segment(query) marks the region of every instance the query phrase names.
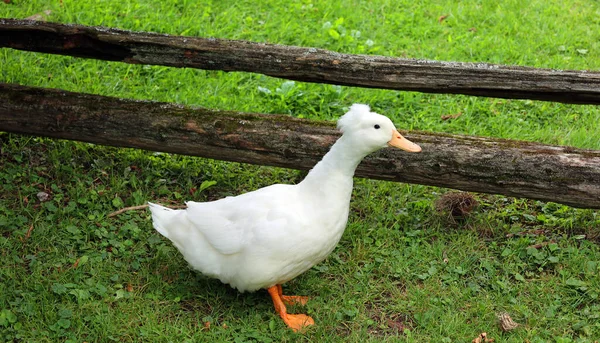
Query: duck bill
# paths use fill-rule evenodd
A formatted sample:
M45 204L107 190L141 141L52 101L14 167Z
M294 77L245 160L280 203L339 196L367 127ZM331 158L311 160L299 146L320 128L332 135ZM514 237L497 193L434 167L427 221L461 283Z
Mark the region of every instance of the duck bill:
M394 130L392 135L392 139L387 143L389 146L401 149L410 152L421 152L421 147L405 138L396 130Z

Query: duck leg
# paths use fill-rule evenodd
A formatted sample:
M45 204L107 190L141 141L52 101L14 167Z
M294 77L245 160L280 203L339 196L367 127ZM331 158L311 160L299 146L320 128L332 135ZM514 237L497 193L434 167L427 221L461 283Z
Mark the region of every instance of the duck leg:
M274 287L277 287L279 296L280 296L282 300L285 305L294 305L299 304L303 306L308 302L308 297L306 296L293 296L283 295L282 290L282 286L279 284Z
M284 321L286 325L296 332L303 329L308 326L314 325L314 320L310 317L306 315L302 314L288 314L286 307L282 298L280 285L276 285L267 289L272 298L274 306L276 311Z

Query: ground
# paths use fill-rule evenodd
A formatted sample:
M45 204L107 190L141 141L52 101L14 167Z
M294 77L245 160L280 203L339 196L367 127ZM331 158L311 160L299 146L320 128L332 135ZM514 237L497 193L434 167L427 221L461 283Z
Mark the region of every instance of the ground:
M328 259L283 287L286 293L310 296L309 305L292 309L312 316L318 324L304 334L294 334L276 316L266 290L244 295L190 270L172 245L153 230L147 211L130 211L109 219L108 214L123 207L143 204L148 200L180 205L184 200L208 200L248 191L277 182L294 183L302 179L303 172L0 133L0 341L43 342L155 341L160 342L275 342L284 341L351 342L469 342L484 331L498 342L593 342L600 337L600 212L576 209L558 204L474 193L478 205L462 218L454 218L437 202L449 189L357 179L348 228L337 248ZM562 69L600 69L600 3L585 1L428 1L355 1L343 3L316 1L106 1L99 7L83 1L62 0L57 2L12 0L0 3L0 17L24 18L37 14L52 21L194 36L238 39L322 48L342 52L455 61L485 62ZM351 103L362 102L389 116L400 128L528 140L600 150L600 109L590 106L366 89L285 81L258 75L123 64L2 49L0 81L129 98L155 100L222 109L281 114L312 119L335 120ZM520 326L504 333L496 318L505 311Z

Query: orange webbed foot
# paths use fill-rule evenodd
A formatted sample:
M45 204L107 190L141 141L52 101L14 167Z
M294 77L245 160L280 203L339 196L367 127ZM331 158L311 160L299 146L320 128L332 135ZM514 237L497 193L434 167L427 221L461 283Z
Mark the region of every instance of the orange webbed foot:
M304 314L288 314L284 317L281 317L288 327L289 327L295 332L302 331L308 327L315 324L313 318Z
M300 305L305 306L308 301L308 297L306 296L291 296L283 295L282 289L282 285L276 285L273 287L275 287L279 296L285 305L295 305L299 304Z
M304 330L308 326L314 325L314 320L310 317L304 314L288 314L285 305L296 304L300 304L305 305L309 297L301 296L286 296L282 295L282 290L280 285L276 285L267 289L272 298L276 312L281 316L286 325L296 332Z

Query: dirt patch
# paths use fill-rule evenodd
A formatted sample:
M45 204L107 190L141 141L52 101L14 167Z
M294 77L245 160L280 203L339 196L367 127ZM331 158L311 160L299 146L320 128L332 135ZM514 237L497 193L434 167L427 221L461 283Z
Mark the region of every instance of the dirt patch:
M386 314L388 313L379 312L381 313L372 313L370 317L376 323L368 329L369 334L375 336L383 336L403 334L405 330L412 330L414 327L414 320L408 314L400 313Z
M435 203L435 207L436 211L446 218L450 222L454 224L463 222L472 212L477 206L478 202L472 194L467 192L448 192L438 198Z
M414 327L414 321L410 314L402 313L393 313L388 310L384 310L380 304L387 302L390 298L388 293L382 297L372 302L366 304L366 310L369 318L375 323L369 327L368 331L370 335L381 337L383 336L403 334L405 330L412 330Z
M205 302L197 300L198 299L188 299L184 300L180 300L179 305L183 311L187 312L202 313L212 313L212 306L211 306Z

